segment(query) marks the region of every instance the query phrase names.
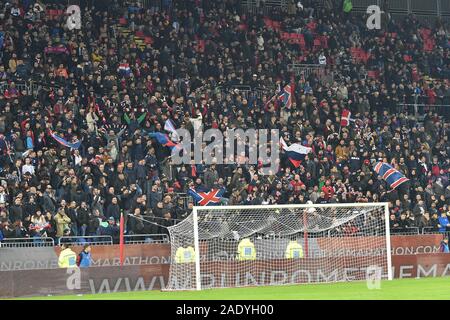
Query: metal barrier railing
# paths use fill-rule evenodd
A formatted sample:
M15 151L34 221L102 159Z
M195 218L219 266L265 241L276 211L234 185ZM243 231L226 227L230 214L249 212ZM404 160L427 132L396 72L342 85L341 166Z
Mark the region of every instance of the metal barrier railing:
M223 97L230 95L239 94L243 98L249 101L261 100L264 96L268 97L272 97L276 93L277 89L276 87L270 88L253 88L253 89L249 86L232 86L228 87L216 87L212 94L219 94Z
M124 235L124 243L127 244L131 244L160 243L169 243L169 236L166 234L134 234L132 235Z
M61 242L68 243L73 244L71 245L77 244L81 245L85 244L98 245L109 245L113 244L113 240L111 236L102 236L97 236L64 236L59 238L58 241L58 245L61 245Z
M4 238L0 243L0 247L5 248L18 248L39 247L52 247L55 245L54 240L53 238L47 237L35 237L31 238Z
M329 66L317 64L307 64L293 63L288 65L288 71L293 73L297 76L302 76L307 80L312 74L316 75L320 82L325 84L326 83L332 83L334 80L334 73Z
M423 235L424 234L440 234L444 235L446 234L447 236L450 235L450 231L446 231L442 232L437 228L431 227L425 227L421 229Z
M279 11L287 9L287 0L267 0L263 1L259 0L243 0L240 4L243 11L247 12L246 13L254 15L259 14L267 15L271 13L275 10L279 10Z
M39 89L39 84L31 80L27 81L17 82L14 82L15 87L20 94L22 91L26 91L28 95L36 94ZM4 94L5 90L12 88L11 87L11 83L7 82L1 82L0 85L0 93Z
M183 208L185 209L189 208L188 207L189 202L193 202L193 200L191 196L186 193L176 193L177 197L177 199L182 199L183 201Z
M409 227L407 228L391 229L390 232L391 235L416 235L420 234L420 229L417 227Z
M444 16L450 12L450 4L448 0L432 0L428 1L418 0L391 0L387 1L377 0L352 0L353 7L352 12L361 13L365 14L369 5L378 5L382 10L387 12L394 16L403 17L409 14L414 14L420 20L425 20L431 22L435 20L436 18Z

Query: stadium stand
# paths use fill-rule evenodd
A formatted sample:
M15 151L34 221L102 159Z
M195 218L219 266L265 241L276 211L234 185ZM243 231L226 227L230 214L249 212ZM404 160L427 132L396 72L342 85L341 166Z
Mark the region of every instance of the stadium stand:
M413 232L441 231L439 220L450 214L449 151L450 88L449 21L437 20L432 26L419 21L412 15L399 19L392 19L380 30L367 30L362 16L342 13L342 8L331 1L303 1L304 11L293 5L286 10L273 10L262 15L245 11L237 0L205 1L200 0L162 1L162 6L142 8L138 1L110 1L106 9L89 1L80 1L82 29L67 30L66 6L49 1L14 0L0 3L0 240L52 238L54 244L62 237L110 237L112 242L118 242L118 222L121 211L127 213L127 235L164 234L165 228L188 216L195 200L189 197L189 188L199 193L224 188L221 201L231 205L243 204L365 202L387 201L391 203L392 231ZM163 132L167 118L177 127L192 131L199 122L206 128L262 128L279 129L287 144L298 143L313 148L304 161L296 167L282 151L279 171L270 176L259 175L259 166L230 164L216 165L171 165L169 148L146 133ZM372 169L377 160L387 162L410 179L403 187L392 190ZM322 79L316 73L300 68L295 73L288 67L296 63L329 70L333 76ZM292 104L287 106L272 97L287 84L291 85ZM343 109L350 110L352 121L340 126Z

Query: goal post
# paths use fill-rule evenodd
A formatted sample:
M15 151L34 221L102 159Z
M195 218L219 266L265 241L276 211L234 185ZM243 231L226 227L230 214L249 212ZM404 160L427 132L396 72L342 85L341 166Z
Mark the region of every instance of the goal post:
M388 203L348 203L344 204L319 204L226 206L194 207L191 215L181 222L168 228L171 242L171 257L168 282L164 290L199 290L211 288L220 288L275 285L288 285L304 283L327 283L345 281L366 280L370 269L376 268L380 270L384 279L392 280Z

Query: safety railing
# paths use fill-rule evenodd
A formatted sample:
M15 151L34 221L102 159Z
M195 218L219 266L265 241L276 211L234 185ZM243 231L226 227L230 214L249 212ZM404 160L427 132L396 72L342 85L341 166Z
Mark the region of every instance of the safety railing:
M58 239L58 245L61 245L61 243L69 243L72 245L82 245L86 244L95 245L108 245L113 244L113 240L111 236L63 236Z
M328 230L327 235L329 237L333 237L333 236L337 237L344 236L381 236L385 235L385 231L358 231L350 233L346 232L344 228L342 228L339 230L336 229ZM393 235L416 235L421 234L421 232L420 228L416 227L407 227L409 228L404 228L390 229L390 234Z
M268 15L274 11L283 11L287 10L287 0L242 0L240 4L242 10L249 14L255 15L259 14Z
M420 115L424 115L429 111L434 111L443 110L444 114L448 115L450 110L450 105L448 104L435 104L415 103L417 104L411 103L398 103L399 110L401 110L406 113L413 115L417 117ZM445 111L445 110L449 110L449 111Z
M437 234L450 235L450 231L439 231L439 228L429 227L425 227L421 229L423 235L424 234Z
M0 82L0 94L3 94L6 90L11 88L12 87L12 83L14 83L15 88L20 94L24 91L29 95L36 95L41 85L42 84L40 84L34 81L31 80L27 81L9 82L3 81L5 82Z
M367 9L371 5L378 5L381 10L389 13L395 17L403 17L409 14L414 14L420 21L433 22L439 17L446 17L447 19L450 14L450 2L447 0L431 0L427 1L419 0L391 0L387 1L379 0L352 0L353 7L352 12L365 14Z
M169 236L166 234L134 234L132 235L124 235L124 243L127 244L138 244L153 243L151 244L160 243L169 243Z
M183 208L186 209L188 208L188 204L193 201L192 197L186 193L176 193L177 199L182 199L183 201Z
M53 238L47 237L34 237L32 238L4 238L0 243L0 247L3 248L19 248L40 247L53 247L55 244Z
M329 66L325 65L315 64L309 64L293 63L288 65L288 71L293 73L297 76L302 76L306 81L311 75L315 75L321 83L325 84L328 83L332 83L334 80L334 73Z
M390 234L393 235L416 235L420 234L420 229L417 227L408 227L406 228L394 228L390 230Z
M139 2L144 9L150 9L156 11L164 10L169 11L173 8L173 0L139 0Z
M253 88L247 85L236 85L238 86L220 87L216 87L212 94L216 94L220 93L222 97L226 97L228 95L239 95L243 99L250 101L261 100L264 96L269 97L273 96L276 93L277 89L276 87L268 88L256 87L258 88Z

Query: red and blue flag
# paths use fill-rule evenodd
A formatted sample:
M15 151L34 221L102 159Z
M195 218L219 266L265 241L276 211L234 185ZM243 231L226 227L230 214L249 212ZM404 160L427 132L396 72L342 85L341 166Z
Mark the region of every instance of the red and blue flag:
M283 104L286 108L290 109L292 105L292 100L291 87L289 84L285 86L281 92L279 99Z
M388 185L389 185L391 189L395 189L400 185L405 182L409 181L409 179L407 178L400 172L394 168L389 164L381 162L377 162L374 167L374 171L385 180Z
M180 145L170 140L167 134L162 133L158 132L152 132L148 134L150 137L154 138L162 145L166 147L168 147L172 149L174 148L178 148L179 146Z
M207 206L216 205L220 204L225 191L224 187L220 189L212 189L208 192L198 192L193 189L188 189L188 193L194 200L196 205L203 206Z
M73 149L77 149L81 146L81 142L82 141L78 140L74 142L70 142L52 132L50 132L51 137L57 141L59 143L64 146L69 147Z

